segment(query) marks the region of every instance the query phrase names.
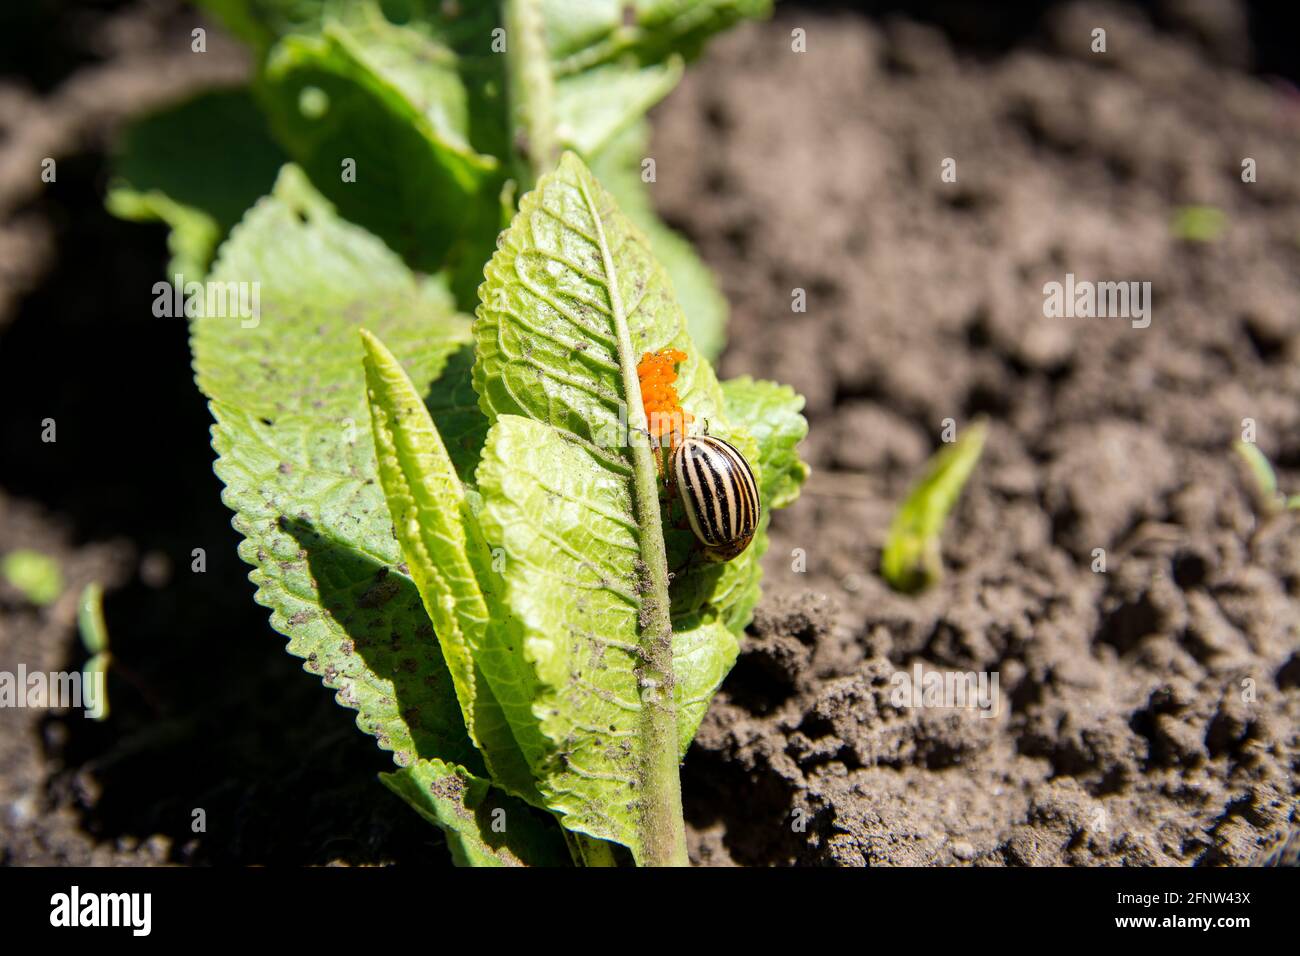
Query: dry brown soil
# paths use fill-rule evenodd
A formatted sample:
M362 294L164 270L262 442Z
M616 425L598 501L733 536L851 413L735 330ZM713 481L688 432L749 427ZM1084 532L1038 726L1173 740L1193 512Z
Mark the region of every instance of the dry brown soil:
M775 517L765 598L737 666L710 712L683 771L694 858L701 864L1244 864L1260 859L1295 827L1300 719L1300 520L1264 519L1231 445L1249 417L1284 489L1300 494L1300 96L1245 69L1251 46L1233 6L1173 2L1159 30L1126 7L1063 5L1003 46L970 48L931 24L792 9L721 39L656 115L657 203L718 272L734 311L723 371L789 381L807 396L813 478L797 506ZM163 91L218 82L245 69L237 51L217 43L206 61L171 55L193 19L160 0L114 15L67 14L32 40L32 61L60 66L36 87L0 83L0 399L6 460L0 482L0 549L37 546L62 560L72 594L92 578L106 583L116 659L113 717L105 724L22 709L0 711L0 863L446 863L439 837L373 781L387 762L318 685L302 675L254 603L210 466L206 410L190 379L184 330L148 321L148 291L165 260L162 230L116 222L102 210L106 143L118 116ZM938 443L944 418L962 427L981 414L992 422L987 450L944 536L945 582L917 599L892 594L877 573L891 512ZM0 669L80 666L71 596L40 612L0 584ZM1152 283L1152 321L1044 318L1042 285L1065 277ZM998 674L997 714L893 706L891 674L915 666ZM1189 204L1222 210L1222 234L1208 243L1177 238L1173 220ZM59 183L35 189L26 170L45 153L61 156ZM58 446L36 446L33 423L52 413L61 421ZM1108 28L1108 53L1093 55L1086 39L1096 24ZM205 575L186 568L194 546L209 554ZM789 52L794 27L807 31L808 53ZM207 810L208 833L192 833L193 808ZM1256 160L1257 182L1241 182L1242 158ZM956 159L957 182L940 181L943 159ZM793 289L806 290L807 312L791 312Z

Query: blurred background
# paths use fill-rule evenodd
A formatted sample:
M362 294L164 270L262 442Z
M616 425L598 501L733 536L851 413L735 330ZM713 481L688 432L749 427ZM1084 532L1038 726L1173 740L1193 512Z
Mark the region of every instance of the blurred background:
M1267 519L1231 446L1249 417L1285 491L1300 494L1300 69L1288 4L1171 0L1165 2L780 4L772 20L743 24L715 41L653 116L657 209L698 247L732 306L721 371L787 381L806 396L814 476L801 502L775 520L764 606L687 763L683 778L695 861L716 864L1246 864L1262 860L1294 826L1300 719L1300 552L1294 517ZM77 636L77 600L87 583L101 583L112 653L107 721L42 710L0 709L0 862L12 864L447 863L441 838L373 779L390 764L316 680L304 676L256 604L212 467L208 409L193 383L185 324L152 317L153 285L167 272L167 228L116 219L104 209L112 156L127 122L200 92L245 83L250 57L213 22L179 1L45 2L0 11L0 556L31 550L57 563L57 585L45 601L0 574L0 671L81 669L90 653ZM989 417L990 445L944 542L949 578L920 599L894 595L879 579L879 551L892 511L938 443L942 421ZM914 664L1000 672L1006 707L996 720L889 714L883 704L889 671ZM1153 323L1044 319L1042 285L1065 275L1153 283ZM798 807L813 821L805 834L784 824ZM207 28L206 53L190 52L194 26ZM1110 556L1106 575L1089 567L1098 546ZM1093 28L1107 30L1106 54L1091 51ZM792 30L806 31L807 53L790 52ZM41 442L42 420L57 421L57 443ZM1257 180L1241 182L1242 159L1256 160ZM806 291L807 312L791 312L792 290ZM56 159L57 179L41 181L42 159ZM206 810L207 832L193 832L193 809ZM943 160L955 159L956 183L940 179ZM192 573L193 549L203 548L207 570Z

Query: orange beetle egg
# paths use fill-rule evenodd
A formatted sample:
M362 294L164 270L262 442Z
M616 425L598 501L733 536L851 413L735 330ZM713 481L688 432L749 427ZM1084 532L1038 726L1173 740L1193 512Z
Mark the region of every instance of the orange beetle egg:
M676 365L687 359L685 352L667 347L656 353L645 352L636 368L650 435L657 439L669 435L669 448L675 448L683 439L687 426L695 419L682 409L675 385L677 377Z

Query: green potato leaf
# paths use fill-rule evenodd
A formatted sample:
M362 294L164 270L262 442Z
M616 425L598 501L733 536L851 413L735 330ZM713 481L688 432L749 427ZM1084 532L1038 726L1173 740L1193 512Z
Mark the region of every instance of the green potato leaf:
M641 554L629 482L610 473L585 447L566 441L550 426L515 416L501 416L490 430L479 472L484 533L505 555L505 601L523 629L519 658L528 665L519 689L530 703L530 715L544 744L533 770L547 804L571 830L623 843L639 855L638 765L644 757L639 725L641 705L637 673L640 602L633 570Z
M807 436L808 424L802 413L805 399L788 386L743 376L722 383L729 414L749 429L758 445L761 477L760 489L764 506L769 509L782 509L794 502L809 474L809 467L797 457L797 445Z
M483 762L466 731L453 685L416 587L405 570L377 474L373 443L365 433L367 410L358 327L363 323L383 335L420 391L435 389L449 356L467 342L468 320L455 313L444 286L416 276L376 238L343 221L296 167L286 166L272 194L255 205L222 248L210 278L216 283L244 283L259 290L260 314L255 321L209 315L192 321L192 341L198 384L210 400L217 473L226 486L222 498L235 511L234 525L244 538L238 553L250 564L258 602L271 609L271 624L289 639L288 649L337 693L339 703L358 711L357 722L405 767L422 758L457 763L476 775L487 776Z
M387 347L363 330L364 366L379 474L404 561L421 596L446 660L467 729L485 760L493 779L509 792L535 803L540 802L526 761L482 665L498 660L486 652L486 636L498 603L492 589L500 580L489 571L491 560L468 496L421 396ZM508 687L513 675L508 672L501 679Z
M646 757L641 722L639 631L643 605L637 567L642 555L630 482L610 472L604 461L545 423L508 415L499 417L491 429L479 473L484 533L505 553L505 601L522 628L523 685L546 747L534 771L549 808L562 815L567 828L624 844L640 859L638 769ZM736 638L718 622L709 622L673 635L674 698L678 708L678 748L684 753L714 692L736 659Z
M354 28L330 19L318 35L286 37L270 52L257 88L279 142L344 216L380 237L416 269L430 272L445 268L477 276L498 228L496 201L502 177L497 158L477 152L469 144L469 95L460 77L453 52L415 30L386 24Z
M720 618L704 620L691 626L681 626L674 616L673 659L676 682L674 688L678 720L678 743L680 755L684 758L717 691L737 660L739 649L738 635Z
M555 112L558 136L564 144L585 156L595 156L620 132L641 120L647 112L676 86L683 72L681 57L672 57L662 63L641 67L631 64L606 64L559 79L556 84Z
M769 15L772 5L771 0L593 0L545 0L543 6L546 16L548 44L559 76L586 70L603 63L629 59L642 64L662 61L671 55L681 55L689 59L698 55L709 37L730 27L743 18L755 18Z

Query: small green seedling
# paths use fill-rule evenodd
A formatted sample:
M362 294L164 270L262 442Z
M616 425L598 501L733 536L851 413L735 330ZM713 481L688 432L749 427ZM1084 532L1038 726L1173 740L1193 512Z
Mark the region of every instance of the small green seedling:
M941 535L949 514L982 453L987 433L987 422L978 420L966 428L957 441L941 449L927 463L925 476L912 489L894 516L882 557L882 574L893 589L912 594L931 586L942 579Z
M1226 215L1217 207L1192 205L1178 208L1175 212L1171 226L1174 237L1183 241L1208 243L1216 241L1220 238L1226 226Z
M1235 450L1245 462L1255 482L1255 495L1264 514L1273 515L1289 510L1300 510L1300 494L1287 495L1279 491L1275 470L1263 452L1253 443L1239 441L1234 444Z
M0 571L9 583L20 591L30 603L39 607L51 605L64 591L64 581L60 565L56 559L31 549L18 549L6 555L0 565Z
M95 686L96 678L101 682L96 685L104 689L100 692L99 703L94 715L99 720L107 719L109 712L107 694L107 674L111 658L108 646L108 633L103 611L103 587L97 582L93 582L85 587L80 596L78 604L78 628L83 645L90 656L83 668L83 685Z

